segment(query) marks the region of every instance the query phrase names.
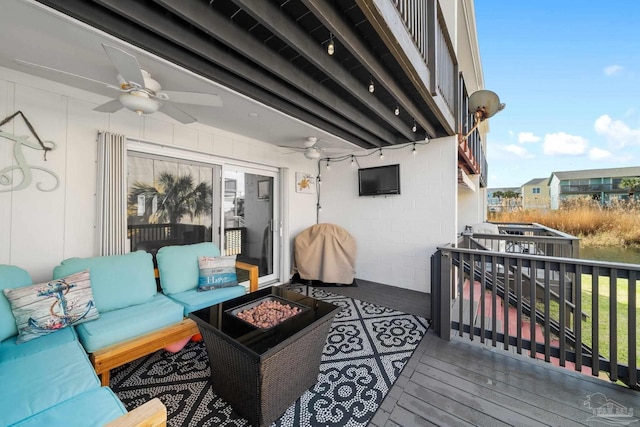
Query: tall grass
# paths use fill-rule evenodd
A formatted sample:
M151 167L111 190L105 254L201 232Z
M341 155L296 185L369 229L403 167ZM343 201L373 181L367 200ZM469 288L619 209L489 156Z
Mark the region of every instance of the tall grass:
M581 246L640 246L640 202L614 202L611 206L603 207L597 202L587 198L581 198L564 202L559 210L519 210L511 212L489 212L489 221L498 222L535 222L581 238Z

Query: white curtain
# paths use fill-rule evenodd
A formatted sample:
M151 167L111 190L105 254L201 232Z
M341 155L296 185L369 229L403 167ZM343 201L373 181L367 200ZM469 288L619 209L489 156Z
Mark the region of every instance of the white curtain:
M126 174L126 136L103 132L98 132L98 168L97 209L98 255L108 255L123 254L127 252L127 197Z

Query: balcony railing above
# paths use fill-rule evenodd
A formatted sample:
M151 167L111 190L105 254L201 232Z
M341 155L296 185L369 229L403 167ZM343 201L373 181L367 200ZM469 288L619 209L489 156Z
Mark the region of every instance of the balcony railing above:
M457 61L449 33L437 0L418 1L412 0L382 0L388 1L395 7L410 39L423 63L413 65L417 71L426 64L428 75L417 73L423 80L424 85L428 90L450 128L454 131L457 105L456 98Z
M628 191L628 189L620 187L619 184L610 184L595 184L573 185L575 184L567 185L561 185L560 187L561 193L567 194L572 193L586 193L609 192L614 191L623 193Z

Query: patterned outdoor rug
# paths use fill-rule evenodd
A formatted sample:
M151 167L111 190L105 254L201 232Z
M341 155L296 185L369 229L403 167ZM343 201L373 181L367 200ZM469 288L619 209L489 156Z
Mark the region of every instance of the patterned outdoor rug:
M365 426L374 414L427 330L428 322L423 318L311 287L301 285L292 289L343 307L342 311L335 317L324 350L317 384L301 396L273 425L278 426ZM112 371L111 387L127 408L133 408L155 397L159 398L168 409L168 426L247 426L247 421L241 417L225 402L216 396L210 380L209 361L204 344L191 342L180 352L172 354L162 350Z

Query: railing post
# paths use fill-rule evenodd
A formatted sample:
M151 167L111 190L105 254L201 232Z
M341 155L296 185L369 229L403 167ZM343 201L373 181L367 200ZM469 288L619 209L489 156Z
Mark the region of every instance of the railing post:
M451 301L452 297L451 282L452 273L451 258L451 252L446 251L442 251L440 258L440 279L438 284L439 288L439 301L436 303L439 304L439 312L440 338L444 339L448 341L451 339Z

